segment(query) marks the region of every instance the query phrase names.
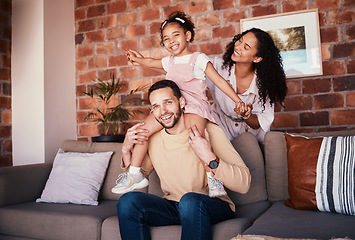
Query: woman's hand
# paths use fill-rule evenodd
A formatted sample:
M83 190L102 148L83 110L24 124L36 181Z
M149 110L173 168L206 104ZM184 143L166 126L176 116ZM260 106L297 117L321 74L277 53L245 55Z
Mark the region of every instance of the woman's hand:
M250 117L252 110L252 106L250 103L249 105L241 101L237 103L235 108L234 111L238 114L244 119L248 119Z
M189 142L191 147L195 153L200 159L204 165L208 165L210 161L216 159L216 155L213 153L210 141L209 135L206 129L205 130L205 138L202 136L196 126L197 125L193 125L189 130Z

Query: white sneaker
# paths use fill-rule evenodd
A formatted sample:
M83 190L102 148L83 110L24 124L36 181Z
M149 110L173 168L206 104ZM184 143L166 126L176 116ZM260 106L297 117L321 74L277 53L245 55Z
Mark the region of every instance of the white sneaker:
M136 189L140 189L145 187L149 185L148 179L144 178L143 174L142 173L136 174L126 173L126 172L118 175L118 179L116 181L116 185L111 191L116 194L121 194L132 191Z
M209 198L210 197L212 198L222 196L227 194L225 190L222 182L212 177L209 177L208 175L209 194Z

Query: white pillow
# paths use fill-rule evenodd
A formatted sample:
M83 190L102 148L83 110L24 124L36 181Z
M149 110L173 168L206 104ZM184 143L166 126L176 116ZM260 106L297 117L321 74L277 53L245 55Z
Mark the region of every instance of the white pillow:
M103 181L109 161L113 152L80 153L76 152L64 152L60 148L54 160L53 167L48 180L40 198L37 199L36 202L67 203L90 205L99 205L97 200L99 193L99 191Z

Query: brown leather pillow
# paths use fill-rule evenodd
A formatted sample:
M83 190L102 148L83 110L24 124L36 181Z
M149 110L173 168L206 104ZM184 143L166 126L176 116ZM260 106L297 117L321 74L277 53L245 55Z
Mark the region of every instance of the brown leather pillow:
M287 146L288 174L288 188L290 199L286 200L285 204L290 207L297 209L310 210L318 210L317 206L315 190L316 180L316 170L319 152L320 150L323 138L316 138L310 139L300 136L292 136L286 133L285 135Z

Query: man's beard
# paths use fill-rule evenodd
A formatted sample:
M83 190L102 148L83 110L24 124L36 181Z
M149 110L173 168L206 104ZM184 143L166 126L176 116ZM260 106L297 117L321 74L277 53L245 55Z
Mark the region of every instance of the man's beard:
M170 129L174 127L180 118L182 114L182 111L180 107L180 103L179 105L178 112L175 114L173 114L173 118L174 118L173 122L171 126L167 126L163 124L165 123L161 122L161 120L156 118L157 121L166 129Z

